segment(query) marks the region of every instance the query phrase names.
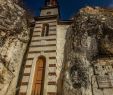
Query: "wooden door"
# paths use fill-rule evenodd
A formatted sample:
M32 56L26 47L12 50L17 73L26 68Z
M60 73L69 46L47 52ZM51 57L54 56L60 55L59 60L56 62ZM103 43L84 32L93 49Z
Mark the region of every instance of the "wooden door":
M43 57L39 57L39 58L36 64L35 74L34 79L32 93L32 95L43 95L44 79L45 71L45 58Z

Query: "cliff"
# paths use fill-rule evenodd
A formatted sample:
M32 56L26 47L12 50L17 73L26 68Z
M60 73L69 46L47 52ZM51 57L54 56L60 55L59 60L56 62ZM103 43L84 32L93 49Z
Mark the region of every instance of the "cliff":
M112 95L113 91L113 58L112 60L113 52L113 10L111 9L105 9L97 7L95 8L87 7L82 9L81 9L79 13L74 17L74 21L73 23L67 31L66 37L65 52L64 57L65 55L64 62L64 66L63 70L64 74L63 83L63 95Z
M16 88L18 77L20 69L22 62L23 56L25 52L27 44L29 40L29 34L30 34L26 17L26 13L17 3L19 2L16 0L0 0L0 95L15 95L15 91L19 88Z

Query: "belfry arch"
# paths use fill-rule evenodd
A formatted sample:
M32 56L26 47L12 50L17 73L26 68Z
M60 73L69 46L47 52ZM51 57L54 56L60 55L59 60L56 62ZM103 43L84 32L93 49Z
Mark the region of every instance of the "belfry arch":
M46 62L46 58L43 56L39 56L37 59L36 64L34 76L32 88L32 95L43 95L44 83L45 72Z

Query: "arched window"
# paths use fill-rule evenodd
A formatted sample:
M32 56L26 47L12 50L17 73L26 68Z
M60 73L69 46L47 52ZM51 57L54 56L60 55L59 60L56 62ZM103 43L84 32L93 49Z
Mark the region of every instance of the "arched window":
M43 24L42 31L41 37L42 36L43 37L44 36L48 36L49 30L49 24L45 23L47 24Z

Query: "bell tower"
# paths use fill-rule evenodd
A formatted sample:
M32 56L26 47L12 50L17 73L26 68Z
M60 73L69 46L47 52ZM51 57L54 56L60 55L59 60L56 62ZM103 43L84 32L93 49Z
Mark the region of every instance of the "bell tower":
M72 22L68 21L60 21L59 16L60 18L59 6L57 0L45 0L44 6L40 9L40 15L34 18L35 20L35 24L31 37L28 48L26 54L25 59L22 66L22 71L20 71L20 77L18 87L20 87L18 91L17 92L18 94L16 95L61 95L62 91L62 81L60 77L61 75L62 66L62 62L64 54L65 35L67 30L67 29Z
M45 4L44 7L41 8L40 16L58 16L59 18L59 8L57 0L45 0Z
M40 10L40 15L34 18L35 20L35 24L33 32L31 36L30 44L29 45L26 58L25 66L22 76L23 74L21 81L19 93L18 95L57 95L57 75L57 38L57 27L59 15L59 8L57 0L45 0L45 4L44 5Z

